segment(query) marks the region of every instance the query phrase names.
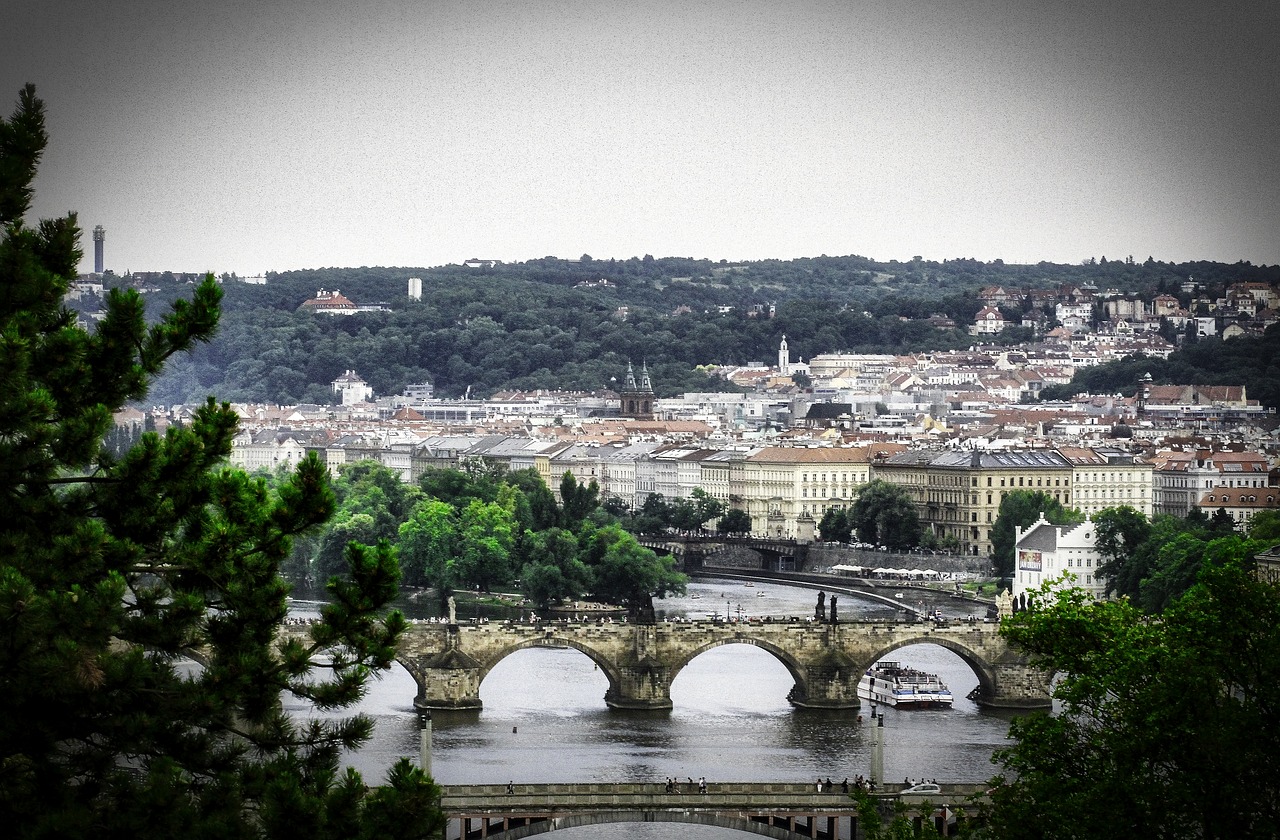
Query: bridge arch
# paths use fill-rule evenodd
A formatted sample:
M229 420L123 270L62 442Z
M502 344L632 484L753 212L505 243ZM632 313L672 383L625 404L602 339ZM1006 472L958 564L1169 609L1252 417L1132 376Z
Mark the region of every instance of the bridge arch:
M670 671L670 680L672 684L676 678L694 659L714 649L730 645L746 645L760 649L772 655L786 670L792 678L802 689L807 688L807 672L805 666L786 650L766 639L744 634L730 638L717 639L689 650L673 662Z
M998 679L994 669L982 653L952 638L921 633L917 636L906 636L874 649L874 654L870 662L865 664L868 668L875 663L887 657L895 651L913 645L934 645L945 649L955 654L967 665L977 678L979 683L978 689L981 696L990 696L997 692L998 686Z
M567 635L558 635L554 633L532 639L525 639L497 650L479 663L477 688L497 665L510 656L522 650L535 649L562 649L571 648L584 654L597 666L607 679L610 693L616 691L621 683L621 676L616 663L609 655L575 637Z

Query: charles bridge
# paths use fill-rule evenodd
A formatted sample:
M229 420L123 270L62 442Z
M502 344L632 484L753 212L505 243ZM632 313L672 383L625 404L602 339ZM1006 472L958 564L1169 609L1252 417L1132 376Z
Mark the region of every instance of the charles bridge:
M867 621L836 623L792 620L704 621L639 624L605 620L480 623L412 623L400 641L396 658L415 679L418 689L415 705L419 710L481 709L480 687L486 675L505 657L527 648L574 648L589 657L609 680L605 704L618 709L672 709L670 690L676 675L695 657L717 646L748 643L771 653L796 681L787 699L796 707L822 709L858 709L857 684L866 669L898 648L919 643L936 644L957 654L979 678L974 701L989 707L1016 708L1046 707L1050 704L1048 675L1031 667L1025 654L1009 645L998 633L998 624L977 622L941 626L917 622Z

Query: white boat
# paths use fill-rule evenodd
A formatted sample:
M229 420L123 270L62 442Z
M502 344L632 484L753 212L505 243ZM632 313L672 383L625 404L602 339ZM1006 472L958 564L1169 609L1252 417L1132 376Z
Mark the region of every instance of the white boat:
M952 692L938 676L904 666L897 662L885 660L877 663L866 671L860 681L857 691L859 698L883 705L904 708L950 707L953 701Z

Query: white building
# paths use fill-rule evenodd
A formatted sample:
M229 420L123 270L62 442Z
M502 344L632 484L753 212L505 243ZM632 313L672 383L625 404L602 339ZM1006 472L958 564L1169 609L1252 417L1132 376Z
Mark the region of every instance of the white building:
M341 397L340 404L346 406L371 401L373 394L372 390L362 378L352 370L348 370L332 382L332 390Z
M1015 528L1015 571L1012 593L1016 599L1025 592L1037 589L1047 581L1063 579L1065 573L1073 578L1068 585L1081 589L1097 600L1105 598L1106 582L1096 572L1103 561L1096 547L1096 532L1091 520L1074 525L1057 526L1049 523L1041 512L1040 519L1026 529ZM1065 585L1060 582L1055 588Z

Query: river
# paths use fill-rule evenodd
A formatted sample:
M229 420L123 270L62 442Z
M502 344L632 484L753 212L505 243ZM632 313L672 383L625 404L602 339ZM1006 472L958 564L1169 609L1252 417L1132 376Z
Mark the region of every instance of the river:
M527 649L510 656L493 669L481 686L482 711L433 714L432 775L442 784L658 781L704 777L711 781L810 781L829 777L836 782L870 772L872 734L866 708L861 724L855 711L827 712L795 709L785 700L793 682L783 666L768 653L752 645L725 645L698 656L673 680L671 711L635 712L612 710L603 703L608 680L584 654L572 649ZM952 709L884 710L884 777L895 780L928 778L948 782L981 782L993 776L992 750L1003 744L1012 713L984 711L965 696L978 684L975 674L954 654L936 645L915 645L896 650L893 658L942 677L957 698ZM374 783L398 757L419 755L419 728L412 702L417 688L407 672L397 666L372 684L359 710L377 721L372 740L347 760ZM705 618L709 612L749 615L809 615L817 599L814 590L762 582L751 588L733 580L692 580L685 596L657 601L660 616L668 619ZM630 824L569 830L556 834L566 840L593 838L740 838L747 835L731 830L673 824ZM838 607L843 618L882 616L893 609L841 595ZM310 615L317 605L297 601L295 614ZM299 704L292 709L301 716L310 712Z

